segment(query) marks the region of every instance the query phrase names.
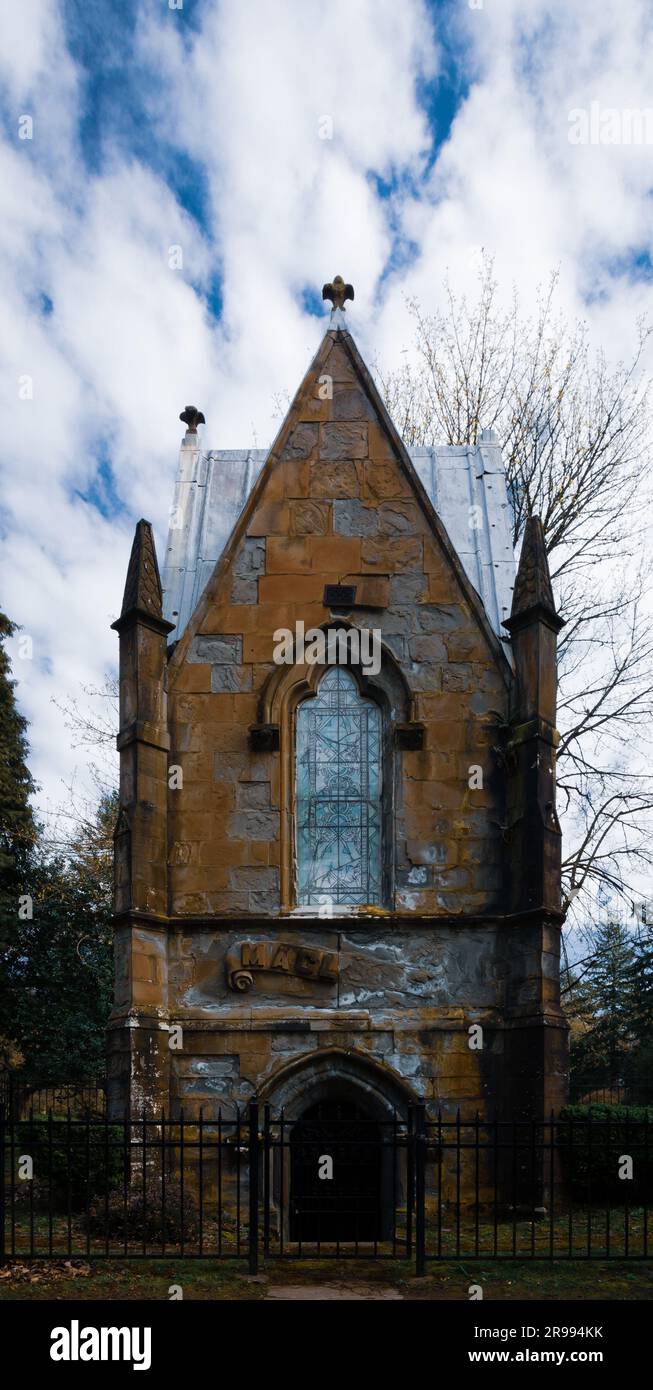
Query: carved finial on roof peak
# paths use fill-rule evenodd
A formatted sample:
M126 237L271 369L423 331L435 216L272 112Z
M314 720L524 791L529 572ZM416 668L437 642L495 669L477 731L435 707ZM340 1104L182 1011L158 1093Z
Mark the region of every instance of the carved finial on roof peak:
M345 300L354 301L354 290L352 285L344 282L343 278L337 274L332 282L328 283L323 286L322 295L323 300L328 300L332 303L333 310L340 310L344 312Z
M202 412L198 410L195 406L187 405L181 413L179 417L182 422L186 423L188 433L197 433L197 424L205 424L205 418Z

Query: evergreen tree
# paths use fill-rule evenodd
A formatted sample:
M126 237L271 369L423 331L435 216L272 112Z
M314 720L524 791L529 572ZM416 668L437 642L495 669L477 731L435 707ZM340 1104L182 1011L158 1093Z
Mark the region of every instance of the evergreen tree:
M104 836L113 809L108 804L99 808L97 834L84 829L68 854L52 859L34 850L29 871L30 914L20 918L0 957L0 1011L4 1030L21 1054L24 1072L35 1081L65 1082L98 1076L105 1068L105 1032L111 1005L112 987L111 863Z
M635 1035L633 976L635 953L631 937L621 922L610 920L596 929L594 940L594 955L583 979L582 1000L584 1025L572 1042L572 1071L583 1080L584 1090L599 1087L617 1087L624 1084Z
M10 662L4 643L16 630L16 626L0 610L0 891L7 892L13 891L19 882L31 849L37 839L37 829L29 799L36 788L28 767L27 720L18 712L14 693L16 682L12 679Z
M633 1001L633 1013L634 1021L638 1028L645 1032L653 1033L653 927L645 925L642 929L642 934L635 946L635 954L631 974L631 989Z
M631 973L631 990L634 1037L632 1052L628 1062L628 1085L634 1101L648 1101L653 1095L653 927L645 925L635 947L635 956Z
M0 1020L0 1066L19 1067L35 1080L68 1081L94 1076L104 1069L105 1031L111 1003L112 973L111 909L112 905L112 832L116 811L116 794L102 796L97 814L82 821L64 852L53 857L40 840L29 799L36 787L28 767L27 723L16 707L13 681L4 642L17 629L4 614L0 613Z

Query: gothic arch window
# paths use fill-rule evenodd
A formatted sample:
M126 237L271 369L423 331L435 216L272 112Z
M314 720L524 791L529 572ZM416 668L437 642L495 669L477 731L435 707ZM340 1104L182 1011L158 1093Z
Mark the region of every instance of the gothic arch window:
M328 903L348 905L381 904L382 900L383 779L382 774L383 721L380 706L360 693L357 681L347 669L339 666L328 669L320 682L316 695L301 702L296 712L295 799L298 907Z

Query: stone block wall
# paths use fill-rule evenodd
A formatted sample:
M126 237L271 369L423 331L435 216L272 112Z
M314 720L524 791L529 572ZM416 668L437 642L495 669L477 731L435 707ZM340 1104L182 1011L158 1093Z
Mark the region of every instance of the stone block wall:
M124 635L125 707L133 708L138 759L124 744L123 783L135 806L119 825L117 984L111 1038L114 1095L119 1103L228 1115L254 1097L298 1112L331 1084L353 1087L379 1114L422 1099L432 1115L541 1115L565 1097L566 1031L559 1004L559 868L541 843L551 808L552 753L546 782L540 774L538 708L526 709L531 741L509 751L519 691L511 664L403 452L340 335L326 336L235 531L153 695L148 686L155 657ZM294 875L294 714L320 673L274 663L278 631L343 624L381 634L382 671L366 678L365 693L378 697L384 711L384 773L391 805L385 816L386 893L382 905L336 912L334 921L296 907ZM526 901L519 858L511 851L512 819L545 879ZM356 598L344 616L327 605L325 586L353 586ZM138 719L138 680L165 728L155 734ZM277 733L259 752L251 729ZM470 1047L470 1027L483 1028L483 1047ZM180 1026L183 1042L169 1049L168 1030ZM526 776L533 791L524 815ZM166 766L182 773L167 781Z
M168 805L170 910L173 915L278 913L294 906L283 898L279 753L252 753L247 738L274 674L274 631L304 623L306 631L330 621L323 594L328 583L356 586L356 606L348 616L354 627L376 629L405 679L411 719L424 725L423 749L397 752L393 908L417 914L486 912L501 904L505 791L496 753L500 724L508 719L510 670L499 644L481 623L398 460L393 442L378 423L342 346L333 340L314 377L304 382L291 431L268 462L256 490L256 504L240 526L225 561L210 584L193 623L176 648L169 669L171 761L183 767L184 787L170 792ZM326 375L333 380L333 400L319 400L319 383ZM471 767L481 767L483 787L469 788Z

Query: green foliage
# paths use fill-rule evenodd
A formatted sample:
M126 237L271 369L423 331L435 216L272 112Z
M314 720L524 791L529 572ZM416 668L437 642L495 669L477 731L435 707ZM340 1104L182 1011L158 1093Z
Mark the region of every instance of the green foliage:
M29 799L36 788L27 765L28 745L26 735L27 721L17 710L14 692L16 682L11 676L11 667L4 643L16 630L16 626L0 610L0 892L4 894L18 883L27 856L37 837L37 830Z
M12 1126L15 1157L28 1154L33 1160L33 1201L38 1208L48 1207L51 1196L53 1211L80 1210L92 1199L115 1189L122 1184L125 1166L124 1127L84 1121L68 1121L57 1116L51 1123L43 1120L18 1122ZM30 1201L30 1184L16 1179L15 1189L20 1205Z
M0 1013L5 1031L23 1053L25 1074L43 1082L76 1081L101 1075L105 1064L105 1030L111 1005L112 987L112 941L109 894L86 867L63 859L50 860L32 855L27 888L34 902L32 919L19 920L14 909L5 931L6 946L0 959Z
M647 927L637 939L621 923L611 922L596 930L594 955L585 972L568 971L564 999L571 1026L571 1079L576 1094L582 1095L606 1088L621 1088L632 1102L653 1099L653 932Z
M650 1197L653 1169L653 1107L638 1107L593 1104L565 1106L561 1109L556 1134L565 1178L570 1186L572 1197L581 1201L598 1200L617 1205L637 1204ZM633 1180L619 1178L619 1160L625 1154L633 1158Z
M641 929L642 933L635 947L635 956L628 983L630 997L632 1001L633 1023L644 1033L650 1037L653 1036L653 927L645 925Z
M104 1070L105 1034L112 994L112 833L116 815L117 794L103 794L96 814L81 820L65 851L53 857L38 839L39 832L28 801L35 788L27 763L26 720L17 712L5 641L16 629L0 611L0 1020L0 1064L11 1067L20 1066L25 1077L45 1082L76 1081L96 1076Z
M631 1086L636 1096L635 1079L637 1075L639 1091L646 1078L644 1068L636 1063L637 1056L653 1033L653 959L645 969L642 943L637 941L621 922L610 921L596 928L593 957L581 978L574 979L572 972L565 1000L572 1027L571 1040L571 1071L576 1090L585 1093L598 1089Z

